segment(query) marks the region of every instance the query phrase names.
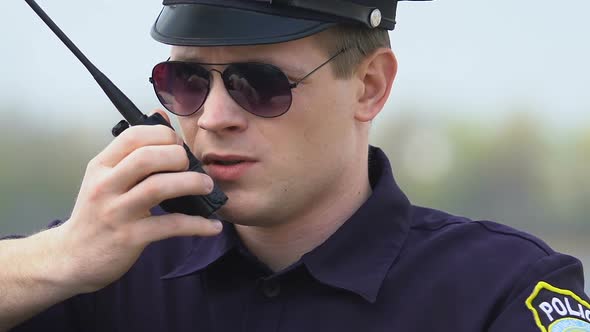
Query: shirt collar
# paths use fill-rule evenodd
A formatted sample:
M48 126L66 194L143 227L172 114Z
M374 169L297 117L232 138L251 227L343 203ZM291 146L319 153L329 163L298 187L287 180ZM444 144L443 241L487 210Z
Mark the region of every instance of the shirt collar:
M329 238L322 244L302 257L302 261L312 276L321 283L353 292L371 302L375 301L382 283L398 255L409 231L409 219L410 203L395 182L389 162L384 153L378 148L370 147L369 154L369 170L372 193L368 200ZM239 245L239 239L232 224L224 223L224 230L219 236L204 238L195 238L192 249L186 259L171 272L162 277L163 280L180 277L199 272L223 256L233 248Z
M371 196L351 218L344 224L325 242L302 258L310 273L319 281L326 284L354 292L371 302L375 302L382 283L398 255L409 231L409 218L410 204L407 198L395 183L388 159L380 149L371 147L369 157L369 171L373 190Z
M181 277L199 272L218 260L238 244L238 238L233 225L222 221L223 225L223 230L219 235L212 237L197 237L193 238L192 248L186 258L170 272L160 278L163 279L171 279Z

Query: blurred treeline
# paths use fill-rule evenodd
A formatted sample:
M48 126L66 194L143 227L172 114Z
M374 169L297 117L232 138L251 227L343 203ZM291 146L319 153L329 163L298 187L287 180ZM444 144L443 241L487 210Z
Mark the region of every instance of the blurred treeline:
M565 233L590 234L590 174L590 124L576 129L552 129L527 113L516 113L495 123L475 120L434 118L419 112L403 111L394 116L378 118L372 132L371 142L385 150L392 162L396 179L414 203L437 208L474 218L492 219L534 232L561 234ZM7 231L31 231L47 222L51 218L66 217L73 203L88 161L111 141L109 124L100 124L95 127L64 127L46 126L42 119L22 118L18 121L0 122L0 196L1 234Z
M66 218L74 204L76 196L82 180L87 162L103 148L112 139L109 135L110 127L98 128L85 128L75 127L73 123L60 127L43 119L20 115L10 114L11 121L0 121L0 234L26 234L40 230L52 220Z
M590 149L590 123L566 128L544 122L531 111L513 112L507 116L494 119L460 118L449 118L407 110L395 116L392 120L375 124L377 130L373 131L372 141L386 150L392 162L396 179L414 204L436 208L471 218L497 221L531 233L541 238L558 251L576 256L584 262L586 280L590 280ZM586 283L586 291L590 294L590 283Z
M395 110L395 115L382 116L375 122L371 138L372 144L382 147L391 159L397 181L414 204L432 207L473 218L495 220L538 235L558 250L580 257L588 267L590 263L590 175L590 124L582 124L577 128L560 129L539 121L532 113L516 112L497 121L456 118L450 119L408 110ZM74 126L59 129L54 126L45 126L43 120L22 119L0 123L0 233L29 233L40 229L54 218L66 218L73 205L87 162L111 141L109 124L82 128Z
M373 136L373 141L387 151L394 166L395 176L411 199L416 203L444 209L473 218L492 219L534 232L559 234L568 233L590 235L590 147L590 123L577 129L558 129L542 123L532 113L518 112L496 122L456 119L437 122L408 111L394 120L381 125Z

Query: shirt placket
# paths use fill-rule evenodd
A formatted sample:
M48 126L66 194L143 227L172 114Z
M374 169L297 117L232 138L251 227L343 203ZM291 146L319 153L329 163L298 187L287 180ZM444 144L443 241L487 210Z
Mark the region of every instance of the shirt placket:
M272 277L268 278L259 278L253 295L250 303L247 307L244 319L243 331L262 331L260 332L280 331L281 322L284 308L284 296L283 287L284 281L277 277Z

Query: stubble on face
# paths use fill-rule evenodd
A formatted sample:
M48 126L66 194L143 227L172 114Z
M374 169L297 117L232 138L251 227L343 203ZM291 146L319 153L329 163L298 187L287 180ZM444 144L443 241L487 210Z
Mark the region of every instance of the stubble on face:
M220 216L237 224L263 226L272 226L322 214L324 210L334 208L347 185L356 176L355 169L358 165L358 140L354 118L354 94L348 81L334 79L330 66L325 66L292 90L293 100L290 110L278 118L261 118L248 113L235 103L224 89L213 88L202 109L192 116L179 119L186 140L198 157L209 151L247 155L256 159L257 163L240 180L218 183L229 197L229 201L220 211ZM171 58L208 63L225 63L253 61L271 63L284 70L292 80L301 77L328 59L311 38L273 45L199 48L193 47L174 47ZM199 126L200 117L226 118L226 127L222 129L208 130ZM214 74L214 85L220 86L221 81L218 74Z

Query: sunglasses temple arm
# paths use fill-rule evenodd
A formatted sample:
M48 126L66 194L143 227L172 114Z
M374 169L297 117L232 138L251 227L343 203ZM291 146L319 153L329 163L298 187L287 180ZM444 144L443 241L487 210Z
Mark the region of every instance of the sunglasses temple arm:
M26 2L75 56L77 57L92 75L98 84L121 114L131 125L136 125L141 123L146 117L121 90L116 87L98 68L91 63L88 59L78 48L38 5L34 0L25 0Z
M290 84L291 89L292 88L296 88L298 85L300 83L308 77L310 76L317 71L341 54L347 50L345 47L338 52L323 63L317 67L309 73L297 81L295 82Z

